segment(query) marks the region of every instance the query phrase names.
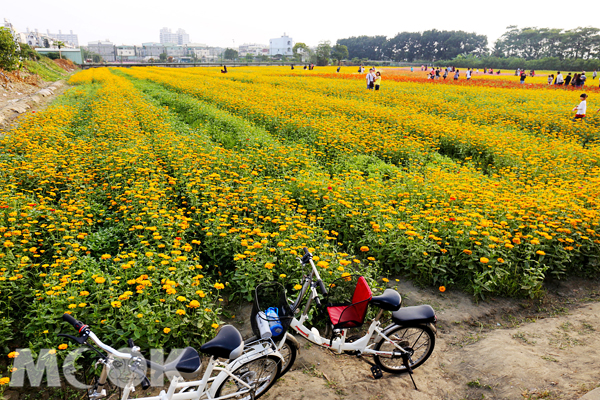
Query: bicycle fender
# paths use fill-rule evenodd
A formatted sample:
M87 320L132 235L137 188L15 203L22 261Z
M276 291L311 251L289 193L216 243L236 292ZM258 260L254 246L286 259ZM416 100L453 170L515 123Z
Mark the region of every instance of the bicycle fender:
M299 343L295 337L291 334L290 333L286 333L286 340L289 339L297 350L299 354L300 348L300 347Z

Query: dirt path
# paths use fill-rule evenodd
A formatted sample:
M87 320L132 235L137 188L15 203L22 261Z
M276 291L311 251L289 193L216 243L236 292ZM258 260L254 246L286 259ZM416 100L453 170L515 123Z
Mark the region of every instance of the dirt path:
M16 83L11 85L10 90L1 88L0 93L0 129L7 127L20 115L43 108L46 105L56 97L64 92L69 86L63 80L59 81L46 83L42 86L30 85L23 83Z
M600 313L600 295L597 282L573 280L553 285L543 300L493 299L487 302L474 303L470 296L460 293L442 293L418 289L407 283L399 285L398 290L404 297L403 306L427 303L432 305L438 314L438 332L436 346L432 357L415 371L414 378L420 390L415 390L408 376L387 374L380 380L373 380L367 363L351 356L333 354L298 337L301 347L299 356L292 370L276 384L264 398L271 399L343 399L352 400L415 399L577 399L600 384L600 323L597 317ZM251 335L248 324L236 323L246 337ZM238 310L238 318L247 321L249 309Z

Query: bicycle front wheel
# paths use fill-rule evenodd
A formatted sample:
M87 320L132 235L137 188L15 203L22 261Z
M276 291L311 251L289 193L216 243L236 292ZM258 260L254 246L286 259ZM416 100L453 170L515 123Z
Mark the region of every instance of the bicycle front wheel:
M411 369L415 369L424 363L431 355L435 346L435 335L429 326L420 325L411 327L395 326L387 335L391 340L393 344L382 338L376 345L374 351L380 351L393 352L398 350L395 345L399 345L404 349L412 353L409 362ZM406 367L403 363L402 357L398 354L390 357L375 355L374 360L383 370L392 373L402 373L407 371Z
M275 355L270 355L255 359L247 363L240 366L233 374L255 390L253 398L251 392L246 391L247 388L230 376L224 381L216 391L215 396L218 397L229 395L233 395L238 392L243 392L236 396L229 397L230 399L243 400L257 399L262 395L268 391L275 382L281 370L281 359Z

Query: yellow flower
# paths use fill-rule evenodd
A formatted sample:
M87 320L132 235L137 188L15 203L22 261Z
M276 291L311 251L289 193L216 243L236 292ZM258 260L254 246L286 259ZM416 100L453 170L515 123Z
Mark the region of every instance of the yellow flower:
M210 326L212 326L212 328L217 329L219 326L219 324L214 323Z
M200 306L200 304L197 300L193 300L189 303L189 307L194 308L196 308Z
M545 251L540 250L536 251L536 254L540 255L544 255L547 253L543 252Z
M103 260L107 260L111 258L111 255L107 254L105 254L100 257Z
M202 298L203 298L207 295L201 290L197 291L196 294L197 294Z
M0 386L8 384L10 382L10 378L8 377L3 377L1 378L0 379Z
M15 358L20 355L19 354L19 353L15 351L11 352L6 356L9 358Z
M500 258L499 258L496 260L500 263L504 263L504 259Z
M61 344L58 347L59 350L64 350L68 348L68 344L63 344L65 343Z
M390 282L388 281L390 280L386 278L382 278L382 281L386 283Z
M105 282L106 280L105 278L101 277L97 277L95 280L96 283L101 284Z
M302 289L302 285L298 284L297 283L294 287L295 290L299 290Z
M110 303L113 308L120 308L122 304L121 303L120 301L114 301Z
M362 246L361 248L360 246L360 251L363 252L368 252L370 250L368 246Z
M471 255L472 253L472 251L468 249L464 249L463 252L464 253L468 255Z
M171 331L171 329L167 327L166 326L163 330L164 333L167 334Z
M184 310L180 309L179 308L176 312L177 315L184 315L187 313Z
M280 274L280 278L283 278L281 279L286 278L286 274Z
M268 262L267 262L264 267L268 269L272 269L275 265L275 264Z
M221 283L215 283L214 285L215 289L219 290L224 289L224 285Z
M485 264L489 262L489 259L485 257L481 257L480 260L480 262Z

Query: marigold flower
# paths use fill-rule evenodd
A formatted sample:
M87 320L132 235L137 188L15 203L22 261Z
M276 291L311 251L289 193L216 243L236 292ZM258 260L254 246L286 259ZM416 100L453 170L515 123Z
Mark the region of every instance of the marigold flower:
M362 246L361 248L360 246L360 251L363 252L368 252L370 250L368 246Z
M68 344L62 343L64 344L60 344L58 347L59 350L64 350L68 348Z
M6 356L9 358L13 359L19 356L20 353L19 353L15 351L11 352Z
M212 328L217 329L219 326L219 324L214 323L210 326L212 326Z
M166 326L163 330L164 333L167 334L171 332L171 329L167 327Z
M8 384L10 382L10 378L8 377L3 377L1 378L0 379L0 386Z
M480 260L480 262L485 264L489 262L489 259L485 257L481 257Z
M220 283L215 283L214 286L215 289L220 290L225 288L224 284Z
M439 291L443 293L444 292L446 291L446 287L444 286L440 286L439 289Z
M184 315L187 313L184 310L180 309L179 308L176 312L177 315Z

